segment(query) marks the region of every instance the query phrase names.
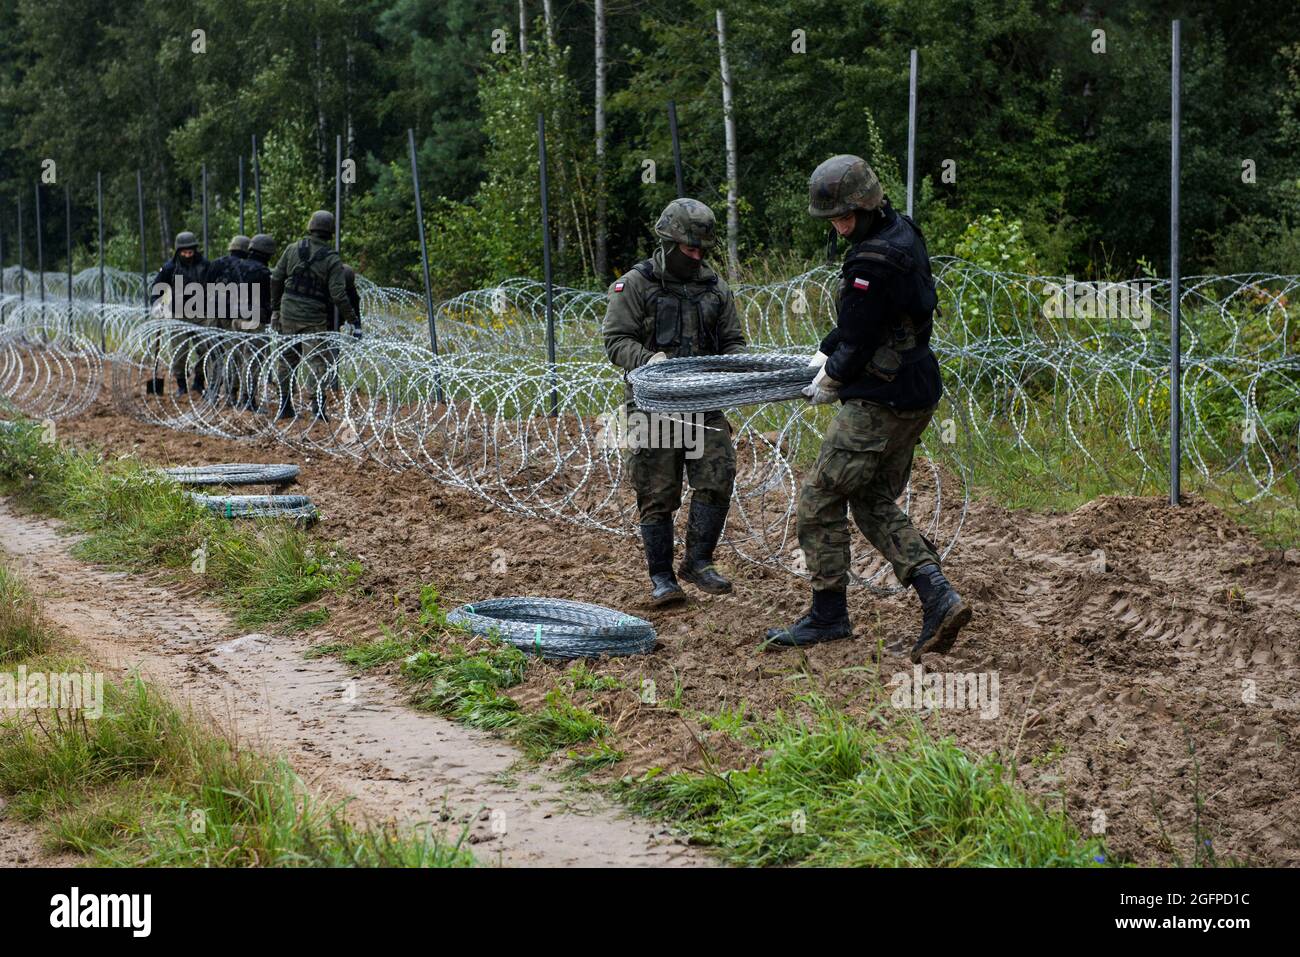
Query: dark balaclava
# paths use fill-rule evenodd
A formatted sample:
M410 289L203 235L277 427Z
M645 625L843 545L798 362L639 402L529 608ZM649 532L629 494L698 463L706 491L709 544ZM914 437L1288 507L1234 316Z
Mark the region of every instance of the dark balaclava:
M694 259L684 253L676 242L663 242L665 265L668 275L678 281L686 282L698 278L702 261Z

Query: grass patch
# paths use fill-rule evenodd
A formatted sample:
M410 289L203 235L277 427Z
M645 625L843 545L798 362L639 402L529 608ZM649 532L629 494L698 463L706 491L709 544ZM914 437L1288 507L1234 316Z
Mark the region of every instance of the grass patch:
M589 711L575 704L563 690L557 687L547 693L545 706L540 712L527 714L518 724L513 739L531 759L541 760L560 749L593 741L608 735L608 728L604 721Z
M48 652L54 644L53 632L40 616L38 603L28 588L4 563L0 561L0 666L13 662L18 662Z
M1105 861L1102 843L1082 838L1063 812L1049 812L1015 784L1010 772L992 758L974 760L949 740L934 740L916 721L894 725L887 734L813 700L813 717L804 721L782 716L756 727L766 754L762 763L748 769L703 774L650 772L618 783L616 791L632 808L676 822L698 841L715 847L729 862L747 866L1089 866Z
M203 577L232 609L239 626L248 627L283 621L298 607L351 584L360 575L360 565L330 551L323 555L318 544L302 529L273 521L234 521L212 514L191 500L178 485L131 458L108 461L95 454L44 442L38 428L0 429L0 490L34 511L59 518L86 536L73 550L83 560L130 570L161 567ZM310 628L320 623L321 609L291 619L290 628Z
M170 702L137 676L118 684L105 681L99 709L18 709L0 720L0 793L6 797L6 813L41 826L51 849L75 851L99 866L470 866L473 855L432 830L361 827L346 817L344 804L323 801L309 791L287 763L240 748ZM10 572L0 565L0 594L20 597L21 614L0 615L0 647L5 671L24 665L29 675L90 671L83 663L50 655L50 629L40 618L38 607Z

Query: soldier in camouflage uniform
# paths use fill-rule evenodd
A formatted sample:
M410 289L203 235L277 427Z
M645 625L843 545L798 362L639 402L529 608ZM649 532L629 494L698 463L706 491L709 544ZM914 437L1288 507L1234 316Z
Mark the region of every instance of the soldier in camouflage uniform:
M328 357L327 344L319 340L306 345L306 356L302 339L327 332L330 328L331 308L337 307L342 322L357 323L347 292L343 265L338 253L331 246L335 218L327 211L317 211L310 217L307 237L285 249L271 277L272 329L295 340L284 352L277 371L281 402L278 418L282 420L294 418L291 387L293 375L299 363L305 361L311 371L314 390L312 404L313 418L326 421L325 399Z
M677 199L666 207L654 227L661 244L652 257L638 264L610 286L603 332L606 353L612 362L626 372L665 358L740 353L746 345L732 295L725 282L702 260L714 240L715 216L705 204L692 199ZM681 505L683 471L693 488L684 557L677 571L683 579L710 594L729 593L732 584L713 567L713 555L728 514L736 469L730 427L724 415L717 411L683 418L694 430L668 448L639 447L644 443L631 442L625 461L637 496L641 532L652 588L651 601L658 606L678 602L686 598L673 572L673 515ZM627 390L628 423L649 421L648 415L634 408L630 386ZM703 449L699 457L687 457L687 443Z
M168 317L200 326L208 324L201 311L198 317L186 318L182 312L182 302L174 297L174 281L179 278L184 285L197 284L203 287L206 303L206 286L211 266L200 251L198 237L192 232L187 230L179 233L176 237L173 257L164 264L154 278L154 286L167 286L166 301L172 305ZM185 395L191 388L197 393L205 387L203 355L196 351L192 386L187 386L185 373L190 351L198 336L192 331L172 334L170 338L173 348L170 370L176 384L177 395ZM165 295L155 291L151 296L151 302L155 304Z
M229 241L227 255L210 262L209 284L235 285L245 282L245 264L247 260L251 239L243 235L236 235ZM220 345L214 345L207 353L208 378L213 388L233 403L238 397L238 378L233 368L227 368L227 357ZM237 317L233 314L221 315L212 316L209 325L227 331L234 329ZM218 301L225 305L233 304L229 297L223 297ZM237 293L234 302L239 301Z
M234 329L240 333L235 349L233 395L235 408L258 412L256 391L261 372L261 353L267 344L271 310L271 271L269 262L275 251L274 238L267 234L259 234L251 238L247 259L243 263L244 281L257 284L258 290L258 314L250 319L234 323Z
M801 488L797 516L798 536L812 579L812 608L793 626L768 630L768 640L785 645L803 645L852 636L845 595L849 580L850 534L845 508L851 510L856 525L891 564L900 583L914 587L922 602L922 628L910 656L917 663L925 652L947 652L973 613L943 576L935 547L896 504L910 477L914 451L942 395L941 371L929 345L937 299L924 237L909 217L892 209L870 167L859 157L841 154L818 166L810 180L810 216L830 220L836 232L849 241L837 298L837 325L823 341L810 365L821 367L805 394L814 405L838 400L843 404L826 432L819 456Z

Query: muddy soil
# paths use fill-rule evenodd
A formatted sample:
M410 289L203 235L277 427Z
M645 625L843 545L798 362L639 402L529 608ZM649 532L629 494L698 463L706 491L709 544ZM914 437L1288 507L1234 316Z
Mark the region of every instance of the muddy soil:
M208 716L243 744L287 757L301 776L333 798L349 800L352 817L371 822L443 822L452 841L466 832L476 854L486 862L506 865L613 866L701 864L709 861L646 821L630 819L598 796L568 788L520 764L519 752L500 740L406 706L386 679L357 676L333 661L303 657L309 645L301 639L238 631L224 612L190 588L178 588L162 578L101 570L73 559L68 552L71 541L55 524L16 513L7 502L0 501L0 551L41 597L46 614L95 660L117 673L138 672L167 691L178 702ZM0 862L40 859L29 829L0 821Z
M1021 782L1054 806L1064 806L1085 833L1104 827L1112 855L1151 865L1191 860L1199 827L1218 855L1263 864L1300 865L1300 772L1295 750L1300 733L1300 553L1270 550L1212 506L1194 498L1175 511L1156 498L1103 497L1067 514L1014 512L976 500L945 570L976 609L976 618L950 656L926 660L929 669L951 673L996 672L1000 694L998 714L951 708L924 711L924 721L973 752L1015 757ZM806 585L794 576L722 555L720 565L737 583L733 596L695 596L686 608L657 612L645 606L645 572L636 540L511 514L416 472L392 473L372 464L299 454L269 441L237 442L148 427L127 419L101 400L85 414L59 424L65 437L164 464L292 461L304 469L299 486L324 513L316 533L361 558L366 568L359 590L329 600L332 618L311 640L361 640L374 634L395 605L413 609L420 584L434 583L447 606L502 595L546 595L592 601L651 619L661 640L652 656L600 662L594 670L621 678L627 690L597 694L592 706L618 725L618 744L628 755L609 775L749 760L740 747L669 710L640 704L641 680L652 679L661 698L678 694L687 714L745 706L750 714L769 714L805 691L819 691L850 710L868 707L875 682L913 669L895 643L910 642L919 624L918 605L910 593L881 598L858 589L849 596L857 638L797 652L759 650L763 629L796 618L808 603ZM536 661L516 698L538 701L559 677L560 666Z

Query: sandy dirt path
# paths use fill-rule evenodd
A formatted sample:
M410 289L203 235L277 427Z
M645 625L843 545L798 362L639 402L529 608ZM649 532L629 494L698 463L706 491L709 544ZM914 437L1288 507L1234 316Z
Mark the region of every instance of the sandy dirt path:
M410 823L444 818L453 837L468 825L475 852L484 860L509 866L657 866L710 864L709 858L661 833L653 823L628 817L596 795L567 788L533 770L518 767L519 753L501 740L406 706L387 680L355 675L334 661L305 658L306 640L239 632L221 609L156 577L108 571L79 562L68 553L72 541L54 523L19 514L6 502L0 502L0 548L41 598L47 615L86 648L92 658L117 671L137 670L181 702L210 715L245 741L267 752L284 754L307 780L331 793L354 799L353 810L368 820ZM21 826L12 822L0 829L0 865L39 856Z

